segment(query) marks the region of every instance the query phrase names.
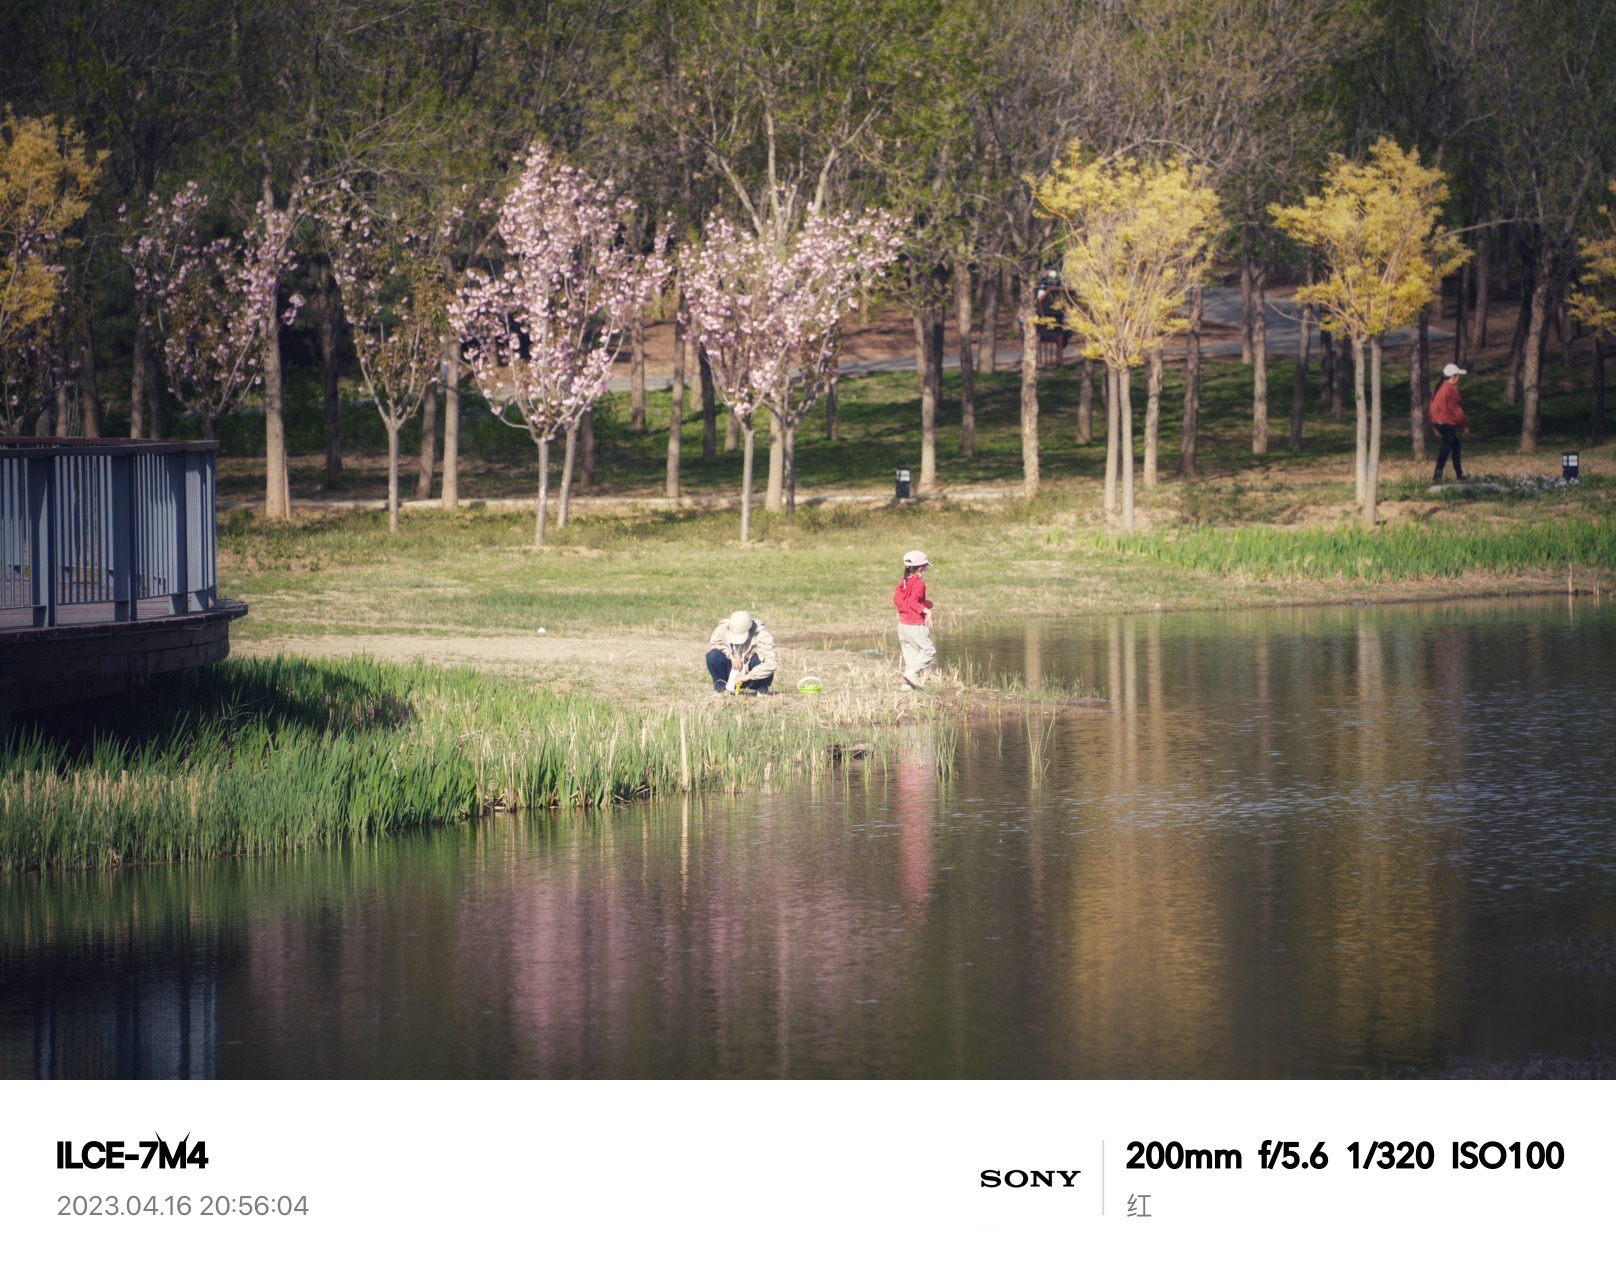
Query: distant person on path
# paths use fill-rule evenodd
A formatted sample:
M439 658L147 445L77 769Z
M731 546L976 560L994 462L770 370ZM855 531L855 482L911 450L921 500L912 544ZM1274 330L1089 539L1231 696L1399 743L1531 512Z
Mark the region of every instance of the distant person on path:
M774 638L762 621L739 609L715 627L706 656L706 665L715 692L723 693L744 688L763 694L769 693L779 663Z
M1443 369L1444 379L1430 401L1429 416L1432 425L1442 440L1432 483L1441 482L1444 468L1451 453L1455 480L1464 481L1461 457L1461 437L1468 434L1468 422L1460 397L1458 378L1468 372L1450 362Z
M931 563L923 551L909 551L903 558L904 574L894 593L894 600L899 616L899 639L903 670L903 690L919 690L922 686L921 675L935 661L936 653L930 630L932 603L927 597L924 576Z

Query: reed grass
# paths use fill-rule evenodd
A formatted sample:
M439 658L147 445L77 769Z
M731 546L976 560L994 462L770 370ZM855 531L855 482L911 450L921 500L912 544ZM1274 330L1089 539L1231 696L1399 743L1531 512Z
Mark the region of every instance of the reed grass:
M207 669L159 678L136 698L63 727L15 729L0 752L0 871L205 859L227 854L264 854L375 841L392 832L501 812L560 807L598 808L690 787L739 791L794 771L826 769L854 754L879 758L891 740L880 705L845 693L818 701L708 701L649 713L532 688L469 671L353 660L232 660Z
M1506 575L1540 571L1562 571L1570 567L1608 571L1616 568L1616 524L1608 520L1549 519L1533 523L1442 525L1403 523L1368 532L1355 529L1286 529L1264 526L1229 528L1188 527L1150 535L1110 536L1096 533L1086 545L1094 551L1146 558L1183 568L1224 576L1333 580L1388 581L1459 577L1472 571Z

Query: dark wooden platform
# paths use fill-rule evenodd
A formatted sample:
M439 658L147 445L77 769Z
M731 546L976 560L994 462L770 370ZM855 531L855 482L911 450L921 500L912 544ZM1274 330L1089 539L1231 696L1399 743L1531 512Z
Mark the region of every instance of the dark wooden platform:
M27 708L53 695L53 688L64 686L88 687L99 681L114 688L135 677L210 664L229 655L229 624L248 612L246 603L225 598L206 611L169 616L167 600L143 601L139 621L113 621L111 604L89 604L58 607L56 626L41 628L0 621L0 694L12 699L14 708ZM27 616L28 610L0 610L0 617Z

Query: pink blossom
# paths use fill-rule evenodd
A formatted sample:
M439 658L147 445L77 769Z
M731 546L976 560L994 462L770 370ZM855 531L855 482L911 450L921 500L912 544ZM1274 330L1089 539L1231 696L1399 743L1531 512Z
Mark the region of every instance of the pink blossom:
M638 209L631 200L614 194L610 181L595 181L555 157L546 147L537 144L523 157L520 179L500 208L497 229L504 253L486 269L468 269L452 314L467 341L466 356L493 411L511 426L524 428L537 443L576 427L584 412L607 390L620 344L631 317L661 290L670 271L665 240L643 253L624 240L623 226L633 222Z

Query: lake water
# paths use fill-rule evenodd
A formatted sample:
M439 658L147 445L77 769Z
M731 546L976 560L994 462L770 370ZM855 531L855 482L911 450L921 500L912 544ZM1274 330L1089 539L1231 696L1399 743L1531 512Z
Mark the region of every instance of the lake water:
M0 1075L12 1077L1340 1077L1417 1074L1459 1064L1609 1057L1616 1049L1616 605L1565 599L1098 619L971 636L942 631L944 653L1044 682L1078 683L1098 704L1052 717L1009 714L966 731L942 772L930 736L914 733L893 760L849 764L833 780L579 816L501 819L339 854L0 881Z

